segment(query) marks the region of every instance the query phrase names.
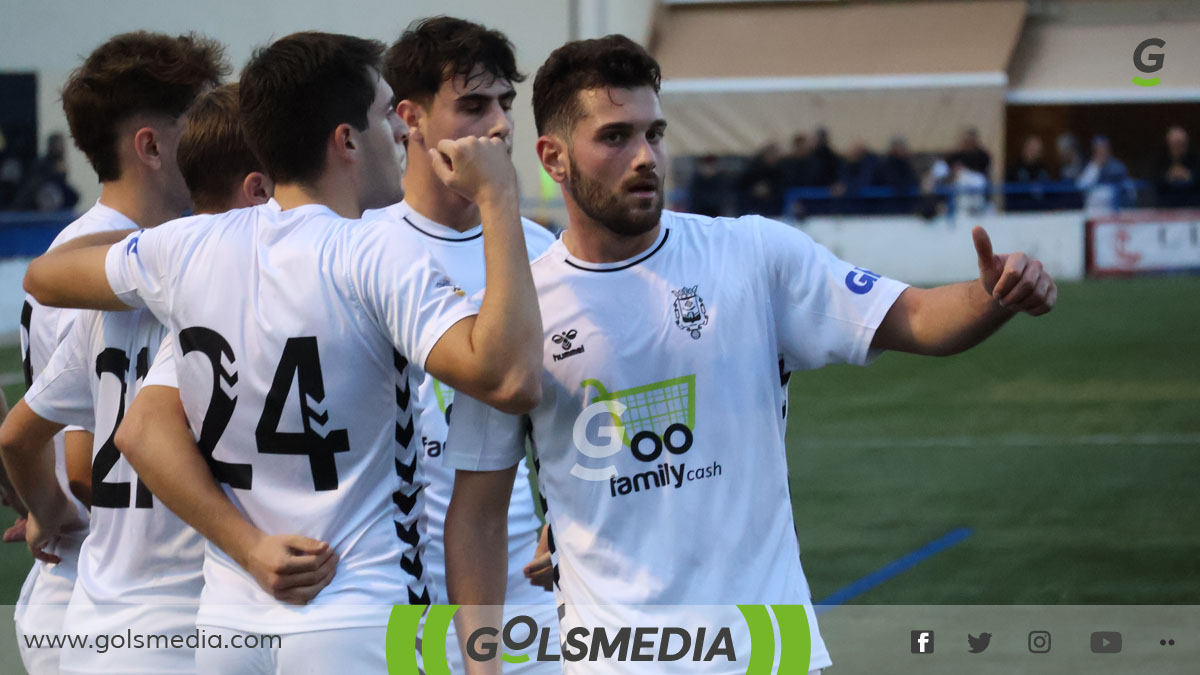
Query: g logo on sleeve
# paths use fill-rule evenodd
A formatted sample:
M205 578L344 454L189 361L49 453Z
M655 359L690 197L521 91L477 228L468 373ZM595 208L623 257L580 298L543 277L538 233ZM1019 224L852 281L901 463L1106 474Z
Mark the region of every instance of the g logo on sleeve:
M845 284L850 291L859 295L864 295L868 293L873 289L875 282L879 280L881 276L865 269L855 267L845 278Z

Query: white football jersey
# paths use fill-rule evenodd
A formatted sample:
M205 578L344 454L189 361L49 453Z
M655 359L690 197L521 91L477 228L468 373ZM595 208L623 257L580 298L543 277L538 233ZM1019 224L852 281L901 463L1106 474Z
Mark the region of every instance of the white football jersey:
M407 468L416 454L420 453L419 468L424 480L425 511L428 546L425 559L442 600L446 600L444 532L445 516L453 489L455 470L442 462L455 391L415 367L408 367L398 392L399 420L398 439L406 442L397 449L404 454L397 459ZM435 222L414 211L406 201L386 208L365 213L363 219L382 218L417 233L424 247L466 293L474 295L483 289L486 278L482 226L461 232ZM535 510L527 465L520 462L509 509L509 592L518 591L528 584L522 568L529 562L536 547L540 523ZM542 253L555 241L554 235L533 221L523 219L526 248L531 261ZM415 381L415 396L409 407L407 394ZM412 421L413 411L417 414L415 428ZM417 447L411 448L413 438L418 441Z
M343 219L324 205L312 204L282 212L271 205L182 219L132 236L109 251L107 265L110 287L129 304L149 307L173 334L180 396L201 451L232 502L267 534L297 534L328 542L340 556L338 571L330 585L305 607L283 604L266 595L250 575L216 547L207 546L199 624L240 630L307 631L386 624L389 606L428 598L428 577L401 571L401 557L410 547L396 537L393 495L401 485L395 471L395 351L422 367L432 347L452 325L478 311L412 236L389 223Z
M874 331L905 286L844 262L797 229L756 216L724 220L664 211L658 240L647 250L625 262L595 265L572 257L560 239L532 267L546 334L542 403L526 417L507 415L460 396L445 461L458 469L493 470L511 466L523 456L525 433L531 434L551 537L563 635L573 625L639 625L635 607L641 605L812 604L794 528L784 441L784 403L780 374L835 363L867 363ZM810 609L813 669L830 664Z
M32 410L44 419L85 428L95 433L92 460L92 513L90 530L82 545L78 565L78 576L66 622L77 632L110 632L127 626L111 623L131 620L128 612L108 617L105 613L85 610L76 613L74 607L170 605L174 607L198 604L202 586L203 538L152 495L114 444L114 435L135 395L145 384L174 379L165 327L147 310L125 312L80 312L67 336L24 398ZM161 617L155 627L160 631L183 626L167 626ZM147 616L156 616L150 607ZM194 611L189 621L194 627Z

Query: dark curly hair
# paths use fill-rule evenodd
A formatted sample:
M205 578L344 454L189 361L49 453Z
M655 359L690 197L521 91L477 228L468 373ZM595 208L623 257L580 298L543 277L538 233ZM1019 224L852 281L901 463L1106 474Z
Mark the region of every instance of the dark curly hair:
M218 85L229 69L223 58L223 47L215 41L191 33L177 37L143 31L115 35L91 53L80 67L73 71L62 91L62 103L73 139L95 169L101 182L117 180L121 173L117 153L117 129L121 123L138 114L159 114L178 119L203 90Z
M485 75L515 83L524 81L525 75L517 70L513 45L503 33L462 19L440 16L419 20L411 24L385 55L383 75L394 91L394 101L413 100L427 107L444 81L457 77L469 78L476 67L481 67Z
M569 133L583 113L578 97L578 92L603 87L631 88L651 86L657 94L660 88L661 74L659 64L646 50L632 40L622 35L615 34L601 38L569 42L552 52L535 76L533 91L533 103L536 128L539 136L553 131Z

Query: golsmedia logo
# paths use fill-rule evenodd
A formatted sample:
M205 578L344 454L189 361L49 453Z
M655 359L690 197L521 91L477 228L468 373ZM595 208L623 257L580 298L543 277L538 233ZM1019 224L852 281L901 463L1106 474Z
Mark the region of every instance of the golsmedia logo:
M532 660L549 662L678 663L682 673L689 663L745 663L747 674L808 672L811 652L811 640L807 615L802 605L738 605L738 609L748 629L749 644L735 644L733 625L689 627L671 626L572 627L565 633L561 646L552 640L550 627L539 626L532 617L521 615L511 618L502 628L480 627L470 633L464 644L465 657L475 662L488 662L498 658L505 663L518 664ZM387 629L386 655L389 675L424 672L429 675L450 675L446 654L447 632L458 605L433 605L427 608L420 606L394 606ZM529 654L536 642L536 657ZM778 644L779 660L774 659Z
M1161 49L1165 47L1165 41L1159 38L1151 38L1141 41L1133 53L1133 62L1136 69L1144 74L1155 74L1164 67L1165 54L1161 52L1149 52L1150 47ZM1136 85L1146 87L1157 86L1161 81L1159 77L1145 78L1136 76L1131 81Z

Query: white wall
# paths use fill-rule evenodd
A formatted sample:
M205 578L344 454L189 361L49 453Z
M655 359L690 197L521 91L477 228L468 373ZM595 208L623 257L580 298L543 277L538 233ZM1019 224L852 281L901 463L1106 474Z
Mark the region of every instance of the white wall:
M978 278L977 259L971 237L971 227L981 225L989 232L996 253L1021 251L1041 260L1049 272L1060 281L1083 279L1085 269L1084 246L1084 218L1081 212L996 215L929 222L913 217L879 218L813 218L802 225L802 229L843 259L886 276L916 284L938 284Z
M533 74L549 53L567 40L569 3L561 0L506 0L498 3L481 0L204 0L200 2L133 0L0 0L0 71L37 71L39 128L43 140L50 132L67 129L58 94L68 75L91 50L115 33L139 29L176 33L196 31L223 42L236 75L255 47L301 29L349 33L392 43L408 23L420 17L442 14L464 17L505 32L517 47L518 66L531 77L517 87L517 149L514 156L525 194L537 195L538 166L533 149L535 137L530 102ZM80 189L85 206L95 200L100 192L93 172L83 155L72 146L68 153L71 181ZM593 14L584 16L583 28L590 28ZM602 16L607 17L610 8L601 0Z

